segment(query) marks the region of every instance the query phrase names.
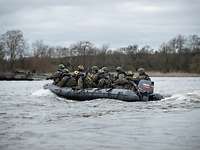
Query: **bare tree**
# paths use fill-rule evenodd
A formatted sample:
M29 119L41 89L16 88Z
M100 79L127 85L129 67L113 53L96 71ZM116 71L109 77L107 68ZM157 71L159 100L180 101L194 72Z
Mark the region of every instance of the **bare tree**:
M13 69L15 60L21 57L23 57L25 48L25 41L23 36L23 32L19 30L12 30L10 31L5 32L7 33L2 34L0 39L0 43L2 43L4 51L5 51L5 55L6 55L8 60L10 61L11 69Z
M168 44L164 43L161 44L159 49L161 53L165 54L174 53L175 52L175 48L172 45L174 45L172 44L174 42L170 43L170 44L168 43ZM172 45L171 44L172 44Z
M62 50L62 57L66 57L70 56L70 52L69 48L65 47L63 47Z
M81 41L79 42L78 42L70 46L70 48L74 55L83 56L89 55L93 55L94 53L95 48L93 44L91 42L87 41Z
M101 48L101 52L105 53L106 54L109 48L109 44L103 44Z
M166 43L163 43L161 46L165 52L169 53L173 53L177 52L176 38L174 38L172 39Z
M70 56L70 49L66 47L57 46L55 49L56 55L57 56L55 57L62 58Z
M180 35L179 34L176 38L176 47L179 53L184 52L184 45L186 40L184 36Z
M200 37L197 35L193 35L189 36L187 43L187 45L188 49L189 49L194 52L200 51Z
M36 57L47 57L48 55L48 45L44 44L45 43L41 40L39 40L35 41L32 45L32 46L35 58Z
M90 56L95 55L96 51L96 49L92 43L88 41L79 41L81 42L77 42L77 43L70 46L70 54L74 56L80 56L82 59L79 61L85 65L86 63L86 56Z
M51 58L56 57L56 53L55 55L56 51L55 53L55 48L53 47L49 47L47 51L47 57Z
M0 43L0 60L3 60L4 56L3 45L4 44Z
M108 44L104 44L100 47L102 48L99 48L97 52L95 53L99 55L98 56L102 62L101 64L100 62L98 63L103 65L107 63L107 58L106 60L107 56L106 58L107 54L107 53L109 49L109 45Z

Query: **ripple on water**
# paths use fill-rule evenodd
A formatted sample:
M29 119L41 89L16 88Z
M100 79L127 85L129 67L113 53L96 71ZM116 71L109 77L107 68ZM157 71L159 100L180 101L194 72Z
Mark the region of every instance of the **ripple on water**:
M149 102L139 102L129 103L116 100L100 99L91 101L79 102L60 98L48 91L41 88L47 81L29 82L0 82L0 87L3 87L4 91L0 90L0 149L81 149L110 149L185 149L192 148L197 149L200 139L199 132L199 120L200 96L197 84L200 83L200 79L196 79L162 78L155 78L155 87L158 93L163 93L167 97L161 101ZM180 86L175 88L176 82L180 83ZM190 86L181 86L185 84ZM186 143L190 143L189 147Z

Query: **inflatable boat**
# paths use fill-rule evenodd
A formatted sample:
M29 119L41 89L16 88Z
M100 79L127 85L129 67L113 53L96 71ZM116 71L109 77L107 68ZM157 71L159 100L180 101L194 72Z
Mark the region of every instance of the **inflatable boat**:
M79 90L68 87L59 87L53 84L48 84L44 85L44 89L48 89L49 90L60 97L61 97L72 100L83 101L97 99L103 98L110 99L115 99L129 102L144 101L157 101L162 99L164 97L163 96L159 94L153 93L153 82L149 81L141 80L138 85L138 90L136 91L125 89L115 89L111 88L105 89L94 88L80 89Z

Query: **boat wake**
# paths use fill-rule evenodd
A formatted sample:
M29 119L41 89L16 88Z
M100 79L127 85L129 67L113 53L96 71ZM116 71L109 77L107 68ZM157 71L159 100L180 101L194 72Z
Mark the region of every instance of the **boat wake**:
M46 89L40 89L32 93L32 96L40 97L44 96L48 96L55 95L53 93Z
M183 109L200 108L200 90L195 90L197 91L193 91L188 93L179 94L175 94L169 97L165 97L165 99L161 100L161 104L163 109L173 108L174 109L178 109L182 108Z
M165 99L163 100L189 100L194 99L200 102L200 90L195 90L197 91L187 92L189 93L176 94L169 96L165 96Z

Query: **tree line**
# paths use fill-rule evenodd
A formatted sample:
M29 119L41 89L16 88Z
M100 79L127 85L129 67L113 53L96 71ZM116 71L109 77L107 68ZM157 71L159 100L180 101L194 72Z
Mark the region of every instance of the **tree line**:
M0 35L0 71L13 71L17 69L27 70L35 72L50 72L55 71L58 64L61 63L65 64L70 69L74 69L77 65L82 64L88 67L95 65L102 67L103 66L108 66L113 69L117 66L121 66L126 69L130 69L134 71L139 67L143 67L149 71L172 72L183 72L200 73L200 37L197 35L193 35L187 36L179 35L161 44L158 49L153 49L148 45L141 47L136 44L131 44L125 47L116 48L114 50L110 48L108 44L105 44L100 47L98 47L93 43L89 41L80 41L70 45L71 46L50 46L46 44L41 40L38 40L30 44L25 40L23 32L20 30L10 30Z

